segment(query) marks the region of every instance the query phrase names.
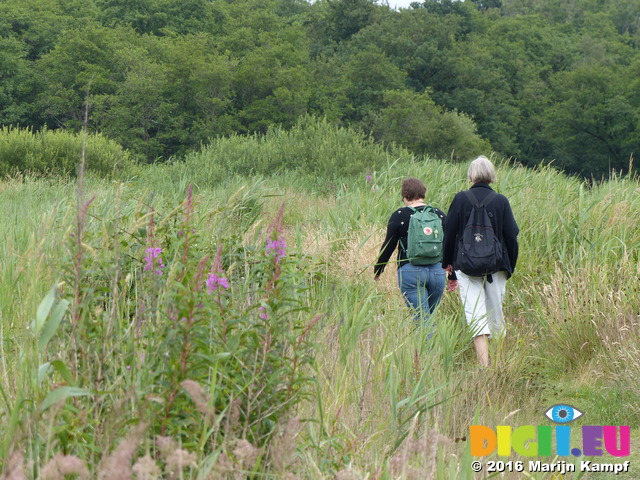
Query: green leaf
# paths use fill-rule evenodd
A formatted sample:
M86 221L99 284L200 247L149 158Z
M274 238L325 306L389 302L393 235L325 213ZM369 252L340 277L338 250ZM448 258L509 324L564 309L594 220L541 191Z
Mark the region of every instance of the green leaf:
M48 373L51 367L51 363L50 362L46 362L39 367L38 370L37 380L38 384L41 384L45 377Z
M60 375L67 383L72 384L73 382L73 378L70 370L65 363L60 360L55 360L50 363Z
M47 294L40 304L37 310L35 323L33 324L33 328L36 334L39 332L48 316L51 309L55 300L55 293L56 287L54 286Z
M91 391L85 389L74 387L64 386L50 392L40 406L39 410L42 412L57 403L65 400L70 397L83 396L87 396L92 395Z
M46 323L38 341L38 350L42 353L55 333L67 309L69 302L63 299L55 307L49 319Z
M60 374L60 375L67 383L72 384L73 382L73 378L69 369L63 361L59 360L53 360L55 361L43 363L38 369L38 384L41 384L52 368Z
M195 354L196 357L204 360L208 363L210 367L220 361L228 358L232 355L231 352L223 352L214 355L200 354Z

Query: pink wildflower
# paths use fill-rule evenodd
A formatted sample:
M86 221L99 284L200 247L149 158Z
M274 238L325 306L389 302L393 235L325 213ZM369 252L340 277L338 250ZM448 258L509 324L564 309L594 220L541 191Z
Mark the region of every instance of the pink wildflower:
M266 248L267 255L275 254L277 261L285 256L286 242L283 237L277 239L268 241Z
M220 287L225 290L229 288L228 280L224 277L219 277L218 275L211 273L208 277L206 281L207 292L210 294L215 290Z
M144 271L148 271L155 270L155 274L162 275L162 270L165 266L161 257L162 249L158 247L150 247L145 250L146 255L144 259L145 263Z

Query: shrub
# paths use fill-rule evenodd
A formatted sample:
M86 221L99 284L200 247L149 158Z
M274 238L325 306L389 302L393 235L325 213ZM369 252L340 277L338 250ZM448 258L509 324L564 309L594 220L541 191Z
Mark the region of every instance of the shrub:
M406 151L400 150L391 152L365 135L349 129L335 126L326 121L310 117L304 117L289 131L276 126L265 135L237 136L216 139L200 151L187 156L184 164L175 164L173 168L199 172L198 179L200 186L204 184L216 185L231 174L246 176L255 174L268 175L278 171L293 171L331 178L359 174L364 175L370 169L376 169L386 165L390 154L409 156Z
M461 161L466 161L478 155L491 151L490 143L477 134L477 127L472 118L462 113L446 110L436 105L427 92L420 94L404 91L387 91L385 95L385 107L371 117L372 129L375 137L382 141L399 143L418 155L430 155L436 158L450 158Z
M8 127L3 127L0 131L0 176L22 172L28 172L46 174L54 174L64 176L75 176L81 160L83 143L82 136L65 131L54 131L45 129L35 132L30 129L23 129ZM132 164L128 152L116 143L99 134L89 134L86 139L86 169L102 176L116 176L122 174Z

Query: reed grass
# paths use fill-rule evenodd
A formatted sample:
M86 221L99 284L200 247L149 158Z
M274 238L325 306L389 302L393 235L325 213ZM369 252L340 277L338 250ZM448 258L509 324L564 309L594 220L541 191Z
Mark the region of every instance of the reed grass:
M406 478L473 479L466 437L469 425L541 425L543 410L556 403L578 404L590 420L613 421L622 417L637 433L640 419L636 398L640 394L638 265L640 188L636 178L616 178L591 186L545 167L533 170L505 162L499 165L496 190L508 196L521 229L519 267L509 283L505 311L508 322L508 337L491 343L492 368L479 370L457 294L447 294L435 315L437 331L431 342L414 324L398 292L393 265L374 284L372 270L389 214L400 204L399 187L402 177L415 176L426 180L429 202L445 210L456 192L466 187L466 166L378 150L361 139L352 144L339 131L316 158L319 163L327 151L354 148L352 171L329 174L339 157L305 171L271 171L278 157L267 152L286 151L299 136L275 132L268 139L231 139L213 146L183 163L145 168L122 183L98 178L85 178L84 197L90 199L82 242L74 244L75 192L72 182L25 176L0 182L0 279L1 350L0 415L4 433L0 449L5 478L36 478L40 471L58 471L64 454L80 475L104 475L121 467L137 478L309 478L366 479ZM185 344L169 326L168 298L190 310L190 294L167 287L187 269L197 269L196 257L181 258L185 241L178 235L189 185L193 185L192 227L197 233L188 250L213 258L221 244L223 269L232 281L236 320L272 311L303 324L278 354L293 363L292 348L305 337L313 344L313 362L304 365L300 379L305 395L293 397L281 419L258 413L263 423L249 421L234 399L257 383L277 381L257 364L231 367L224 351L208 351L206 362L185 363L185 375L158 377L161 363L140 363L141 344L181 355ZM265 236L284 201L281 230L287 242L287 266L279 273L287 285L282 296L266 297L270 264L257 261ZM153 214L157 238L164 238L169 268L161 278L145 277L141 266ZM239 154L245 163L262 149L263 155L252 170L221 176L213 165ZM74 257L82 251L82 296L74 297ZM62 312L51 337L45 343L33 320L46 325ZM249 394L257 413L270 407L255 390ZM155 325L146 339L135 336L139 322ZM73 301L82 307L76 318L62 301ZM9 477L9 470L20 463L24 477ZM180 387L197 371L198 386ZM213 328L203 319L201 334L207 336ZM264 357L276 368L286 368L271 357ZM258 322L245 335L257 335ZM206 354L196 348L187 355ZM72 337L79 343L69 352ZM552 478L531 473L530 478Z

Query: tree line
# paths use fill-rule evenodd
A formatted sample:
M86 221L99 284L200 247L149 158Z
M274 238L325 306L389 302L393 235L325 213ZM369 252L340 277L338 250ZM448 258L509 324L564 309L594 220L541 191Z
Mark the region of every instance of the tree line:
M290 128L306 116L321 117L334 125L354 128L380 142L399 144L420 155L467 160L470 156L492 150L527 165L550 163L571 173L600 177L612 169L626 170L640 143L640 0L427 0L398 11L370 0L154 0L3 0L0 4L0 125L80 131L88 107L88 128L117 141L143 163L181 157L216 137L267 132L272 127Z

